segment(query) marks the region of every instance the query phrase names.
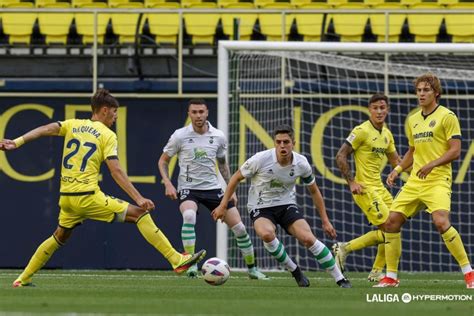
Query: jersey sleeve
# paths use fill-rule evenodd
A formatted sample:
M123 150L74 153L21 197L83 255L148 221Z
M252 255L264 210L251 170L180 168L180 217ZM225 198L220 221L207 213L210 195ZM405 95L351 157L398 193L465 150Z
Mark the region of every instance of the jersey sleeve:
M109 137L108 137L104 145L103 154L104 152L104 159L118 158L118 145L117 137L114 133Z
M448 114L443 121L444 131L445 129L445 135L447 140L453 139L461 139L461 133L459 120L453 112L449 112Z
M71 119L63 121L58 121L58 123L60 126L59 135L61 136L65 136L66 134L71 128L73 120Z
M170 157L174 157L172 156L176 155L179 150L179 140L177 135L177 131L175 131L171 136L168 141L163 150L163 152L167 154Z
M222 158L226 156L227 152L227 140L225 136L223 134L220 138L219 136L219 146L217 150L216 157L218 158Z
M392 153L396 151L396 148L394 139L393 135L389 130L388 137L388 141L389 143L386 152L388 153Z
M364 130L361 126L358 126L354 128L346 139L346 143L350 145L351 146L353 150L355 150L360 147L360 146L366 138L366 134Z
M301 165L303 172L301 176L302 181L304 185L310 185L314 183L315 182L315 178L313 174L312 168L308 161L305 159Z
M259 162L258 155L255 155L251 157L239 168L241 173L245 178L249 178L256 174L258 170L259 166Z

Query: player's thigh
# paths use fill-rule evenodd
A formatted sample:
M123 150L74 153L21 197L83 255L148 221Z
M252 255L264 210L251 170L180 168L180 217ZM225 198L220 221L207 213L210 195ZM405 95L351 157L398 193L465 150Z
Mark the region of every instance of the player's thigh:
M316 238L311 229L308 223L305 219L299 219L294 222L288 226L287 231L293 236L301 243L306 246L309 246L313 245L316 240Z
M255 219L253 223L255 232L263 241L268 242L273 241L276 237L276 224L270 219L266 217L259 217Z
M426 207L426 211L431 214L435 211L442 210L450 212L451 206L451 195L452 191L450 183L444 182L439 182L435 183L430 183L430 185L423 188L420 199Z
M100 191L95 194L89 197L88 200L87 207L84 208L84 217L90 219L99 221L110 222L114 221L117 216L124 219L130 203L117 198L107 195ZM118 221L124 221L119 219L118 219Z
M231 228L242 221L241 220L240 214L236 207L233 207L227 210L224 218L224 222L226 223L229 228Z
M216 207L220 205L221 202L224 195L224 191L221 189L213 189L215 190L196 191L199 202L205 206L208 210L212 212ZM235 204L233 200L229 200L227 204L227 209L235 208Z
M191 190L187 189L185 189L178 191L179 207L180 212L182 213L187 210L189 209L193 210L197 212L198 208L198 203L199 203L198 199L194 195Z
M82 209L77 207L83 199L83 196L60 196L59 203L60 210L58 218L59 226L65 229L72 229L78 225L82 224L85 219L84 214Z
M400 190L395 197L390 210L393 212L397 212L402 214L406 218L410 218L414 216L422 207L422 203L420 199L420 185L416 183L408 181Z
M353 194L353 198L356 203L363 212L368 220L372 225L377 226L385 222L389 215L389 209L385 202L383 196L383 192L366 188L363 194Z

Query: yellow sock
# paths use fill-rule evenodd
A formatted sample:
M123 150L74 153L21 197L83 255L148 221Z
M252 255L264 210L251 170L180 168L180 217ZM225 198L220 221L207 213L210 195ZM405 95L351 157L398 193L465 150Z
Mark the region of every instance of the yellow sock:
M374 261L373 268L375 270L383 270L383 269L385 266L386 261L385 256L385 245L386 244L382 243L378 245L377 253L376 257Z
M451 226L446 232L441 235L449 251L456 260L461 267L469 264L469 260L466 252L461 238L459 234L455 228Z
M345 249L346 251L350 252L362 249L371 246L385 242L384 241L384 239L383 232L379 230L375 230L367 233L361 236L350 241L346 244Z
M385 254L386 260L387 272L391 272L396 274L398 270L398 266L401 254L401 232L395 233L389 233L385 232Z
M162 254L170 263L173 267L179 264L181 260L182 255L175 250L167 238L155 224L152 219L150 214L146 213L139 218L136 222L136 224L140 232L146 240Z
M34 254L31 258L28 264L18 278L22 283L27 283L31 282L33 275L44 266L54 253L62 244L58 242L54 236L52 236L47 239L39 246Z

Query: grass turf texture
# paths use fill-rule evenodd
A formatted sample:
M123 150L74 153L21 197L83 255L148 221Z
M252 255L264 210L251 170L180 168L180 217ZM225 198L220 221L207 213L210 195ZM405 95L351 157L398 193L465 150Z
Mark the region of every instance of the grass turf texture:
M75 270L43 270L34 278L35 288L11 288L12 282L18 274L19 270L0 270L0 315L16 315L33 314L52 315L77 313L82 314L120 314L213 315L325 315L332 316L339 315L362 316L373 315L385 316L394 315L465 315L474 316L474 290L466 290L461 273L402 273L400 289L371 289L372 284L366 281L367 273L348 273L354 289L339 289L327 273L319 272L306 273L312 283L310 288L298 288L289 273L270 273L271 281L249 280L244 272L232 272L231 277L225 285L213 287L207 284L201 279L189 279L185 276L178 276L166 271L105 271ZM401 301L402 294L407 292L411 294L448 295L471 295L473 301L413 301L407 304ZM372 299L374 294L379 294L382 299L384 294L397 294L401 302L367 302L367 295Z

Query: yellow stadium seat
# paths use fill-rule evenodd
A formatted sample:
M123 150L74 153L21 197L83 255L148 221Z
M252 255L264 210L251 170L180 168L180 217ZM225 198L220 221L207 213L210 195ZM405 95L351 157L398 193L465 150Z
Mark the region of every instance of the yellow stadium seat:
M6 7L12 4L20 3L21 0L0 0L0 7Z
M321 35L326 26L323 26L324 15L323 13L317 14L319 13L295 13L294 16L296 20L298 31L299 34L303 36L304 41L321 41ZM322 3L314 3L300 6L301 9L329 9L329 5ZM328 20L327 18L326 23L327 24Z
M266 36L268 41L282 41L282 14L278 13L259 13L259 17L260 27L261 33ZM287 40L294 19L294 15L290 14L285 14L285 21L284 40ZM277 9L281 10L288 9L292 9L292 6L288 3L272 3L264 6L264 9Z
M407 6L411 6L422 2L422 0L400 0L400 4L403 5Z
M49 13L39 12L38 15L38 20L41 34L45 35L46 44L56 43L67 44L67 38L69 31L70 26L74 17L74 14L65 12L61 13ZM70 7L69 3L63 3L47 4L46 3L45 8L68 8Z
M459 3L448 6L448 8L458 10L468 9L470 13L462 14L445 14L445 18L446 28L447 33L452 36L452 42L461 42L474 43L474 3Z
M408 13L408 19L409 29L411 34L415 35L415 42L435 42L444 16L441 12L438 14L422 14ZM415 9L443 9L435 3L420 3L411 6L410 8Z
M47 5L51 4L55 4L56 2L56 0L36 0L35 2L35 6L38 8L42 8L46 6Z
M189 8L197 4L201 4L203 2L200 0L181 0L181 6L184 8Z
M438 2L437 0L438 4L443 5L451 5L459 3L459 0L438 0Z
M238 4L239 4L239 0L217 0L217 6L221 8L225 8L229 6L229 5ZM250 4L252 5L253 8L253 3L247 3Z
M354 13L346 14L340 13L336 13L332 15L335 31L340 37L342 42L360 42L362 39L368 19L369 15L368 13ZM337 6L338 9L365 9L368 7L363 4L353 3L348 3Z
M137 26L139 18L139 13L112 13L111 16L112 25L114 33L119 37L119 43L134 43ZM131 2L123 4L118 4L116 8L123 9L138 9L143 8L143 4L136 2ZM139 34L141 34L141 30L146 19L142 18L140 27L139 28Z
M151 34L155 35L155 42L162 44L176 44L179 32L179 24L180 22L178 13L171 12L169 13L151 13L147 14L148 22ZM155 4L152 8L167 9L179 9L180 7L179 3L173 3L168 3Z
M93 3L93 0L71 0L71 6L75 8L82 7L84 5Z
M108 0L108 6L111 8L117 8L121 5L128 4L129 2L129 0Z
M348 0L327 0L327 4L333 6L337 6L348 3Z
M374 6L383 4L386 2L383 0L365 0L362 2L366 5Z
M220 14L216 13L204 13L188 13L184 14L184 18L186 26L187 33L192 36L192 40L193 44L214 44L214 37L218 22L220 18ZM201 3L191 5L190 8L197 9L202 9L217 8L217 5L214 3Z
M94 13L76 13L75 18L76 28L79 35L82 35L82 42L85 44L92 44L94 40ZM104 41L104 36L106 32L107 25L110 19L110 14L106 13L100 13L97 17L98 24L97 29L98 43L102 44ZM79 7L83 8L107 8L107 3L94 2L96 3L90 3L84 4Z
M25 44L29 44L31 40L32 30L33 32L33 26L35 22L37 17L37 13L17 13L3 12L2 15L3 29L5 34L9 36L9 43L12 44L18 43ZM22 3L16 3L7 5L7 8L33 8L33 4L24 2Z
M312 1L310 0L290 0L290 4L295 7L299 7L297 8L310 4L312 4ZM325 3L321 3L325 5L327 4Z
M406 18L406 14L389 14L389 19L388 42L398 42L399 38L401 34L403 25ZM385 42L386 24L386 19L385 14L370 14L370 18L372 33L377 36L378 42ZM374 6L374 9L405 9L406 7L397 3L387 3Z
M234 33L234 19L237 18L240 20L239 29L240 40L250 40L251 36L253 32L254 26L258 17L257 13L225 13L225 10L221 15L223 30L225 35L229 36L229 39L233 39ZM242 3L229 4L226 8L231 9L250 9L254 8L253 3L246 3L242 2Z
M274 0L254 0L254 2L255 6L261 8L266 6L270 4L276 3L276 1Z
M144 2L144 6L147 8L151 8L155 6L155 5L162 4L166 3L166 0L145 0ZM179 3L177 3L178 5L179 8Z

